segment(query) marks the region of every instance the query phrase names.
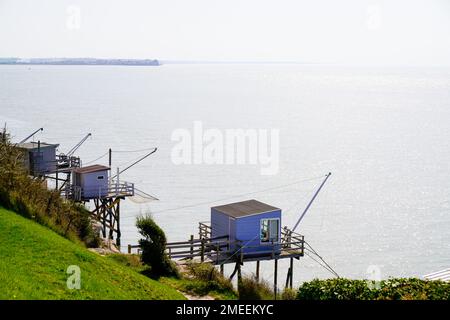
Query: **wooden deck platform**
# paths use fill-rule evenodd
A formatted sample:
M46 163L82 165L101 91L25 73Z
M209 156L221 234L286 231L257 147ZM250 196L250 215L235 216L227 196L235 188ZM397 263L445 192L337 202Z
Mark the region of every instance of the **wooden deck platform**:
M192 236L190 240L186 241L166 243L166 252L170 259L176 260L179 263L195 261L211 263L215 265L220 265L239 262L241 263L255 261L270 260L292 258L298 259L304 255L304 236L293 232L286 227L282 229L282 236L280 242L274 242L264 246L264 251L255 252L249 249L257 248L261 249L261 245L248 245L248 242L242 241L229 241L227 237L223 237L211 238L206 224L201 222L199 228L199 234L200 238L196 239Z
M91 196L84 196L84 190L80 187L71 185L67 185L64 191L65 196L69 199L76 201L88 201L94 199L122 198L134 196L135 192L134 183L121 182L119 183L111 182L113 183L108 184L108 187L104 189L95 190L99 195L94 195L95 193L90 192L93 190L88 190Z

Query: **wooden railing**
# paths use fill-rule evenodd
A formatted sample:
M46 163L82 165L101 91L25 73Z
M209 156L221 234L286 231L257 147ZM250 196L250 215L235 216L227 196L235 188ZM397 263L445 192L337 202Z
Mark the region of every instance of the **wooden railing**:
M282 237L281 240L282 245L284 250L294 249L295 250L301 250L303 253L304 247L304 236L294 232L290 230L286 227L284 227L281 232Z
M202 263L205 259L205 256L212 260L219 260L222 253L229 252L229 245L228 236L211 239L193 239L192 236L190 240L186 241L168 243L166 246L166 252L171 259L192 259L199 256Z
M70 185L66 185L64 195L65 193L66 198L71 199L75 201L79 201L97 198L120 197L134 196L134 183L130 183L124 182L117 183L113 181L106 187L81 188L80 186Z
M194 239L193 234L188 241L172 242L166 244L166 253L170 259L193 259L199 257L201 262L207 261L217 264L227 261L231 262L238 261L242 262L246 259L258 256L257 259L266 257L274 258L280 255L295 257L303 256L304 252L304 236L291 231L286 227L282 229L281 238L280 242L273 241L263 245L259 243L259 240L251 241L230 241L228 236L209 238L203 237L206 233L210 234L211 228L203 222L199 224L201 225L200 239ZM129 245L129 254L132 248L139 248L138 244L133 246Z
M202 239L206 239L211 238L211 226L208 225L207 222L199 222L199 238Z
M81 161L79 157L73 156L69 156L62 154L60 154L56 156L57 170L71 168L79 168L81 165Z
M134 190L134 183L122 182L117 183L115 180L111 181L108 187L108 195L111 196L115 196L113 195L120 196L134 196L135 191Z

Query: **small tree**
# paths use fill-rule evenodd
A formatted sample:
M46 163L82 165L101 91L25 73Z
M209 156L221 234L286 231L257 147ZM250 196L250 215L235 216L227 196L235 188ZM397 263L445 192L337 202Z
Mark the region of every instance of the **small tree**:
M177 269L167 256L165 252L167 240L164 232L155 222L150 215L138 217L136 223L139 233L145 238L138 241L142 251L141 259L143 263L151 267L150 276L157 278L161 276L177 276Z

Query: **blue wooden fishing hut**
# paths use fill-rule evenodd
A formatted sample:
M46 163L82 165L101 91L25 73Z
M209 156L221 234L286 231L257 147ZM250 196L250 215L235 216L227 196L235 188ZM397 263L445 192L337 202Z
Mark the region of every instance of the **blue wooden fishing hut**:
M259 254L269 252L277 254L281 248L281 209L261 202L256 200L245 201L218 206L211 208L211 238L228 236L229 241L232 243L230 250L235 251L241 249L244 254Z
M87 200L97 198L102 198L107 196L109 191L108 172L111 168L106 166L100 165L92 165L84 167L73 169L73 188L78 191L79 195L77 200Z
M30 174L35 175L42 175L55 172L57 168L56 150L59 144L51 144L38 141L39 142L31 142L19 143L15 146L22 150L24 155L23 159L25 168L29 170Z
M277 297L277 289L278 259L290 259L285 286L293 287L293 261L305 255L305 243L304 236L294 231L308 210L323 186L332 173L328 173L294 226L292 230L286 226L281 229L282 215L281 209L255 200L250 200L217 206L211 208L211 222L199 222L199 239L194 239L194 235L190 235L190 240L186 241L166 243L166 252L171 259L182 259L180 261L191 261L199 257L201 262L209 262L215 265L219 265L221 274L224 275L224 264L235 263L234 271L230 275L231 280L236 273L241 280L241 266L246 262L256 262L256 279L259 280L259 272L260 262L264 260L274 260L274 293ZM337 273L308 245L308 250L326 265L338 277ZM131 252L131 245L128 250Z

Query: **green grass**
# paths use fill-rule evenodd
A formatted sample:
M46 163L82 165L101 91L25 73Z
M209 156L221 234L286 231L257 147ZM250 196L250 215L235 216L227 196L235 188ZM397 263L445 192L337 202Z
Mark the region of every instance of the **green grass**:
M102 257L40 225L17 214L0 207L0 299L184 299L184 296L168 285L150 279L140 274L135 270L126 266L116 257ZM78 265L81 271L81 286L80 290L67 288L66 281L69 276L66 272L69 265Z
M218 300L237 300L237 293L231 288L220 284L223 280L218 282L216 281L207 281L203 279L192 278L192 274L180 274L180 278L172 277L160 277L158 281L164 284L166 284L178 290L192 295L201 296L208 295ZM142 264L138 255L111 254L106 257L110 259L130 268L131 268L137 272L144 272L149 268ZM207 268L211 268L208 264Z
M181 274L181 279L167 278L160 279L162 282L170 285L183 292L186 292L193 295L201 296L208 295L219 300L233 300L237 299L237 294L230 280L226 277L222 276L216 267L208 263L197 263L191 262L185 266L184 274Z

